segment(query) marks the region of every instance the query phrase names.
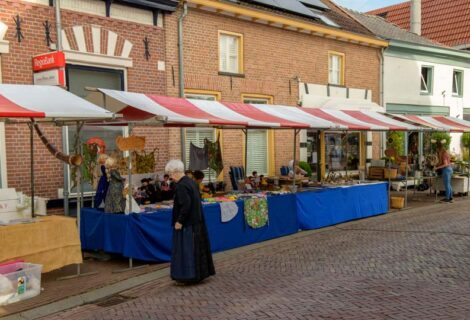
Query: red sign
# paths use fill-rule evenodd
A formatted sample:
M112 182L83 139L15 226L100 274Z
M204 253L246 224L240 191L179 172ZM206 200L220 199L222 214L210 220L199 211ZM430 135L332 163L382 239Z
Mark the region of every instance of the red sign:
M33 67L33 71L36 72L52 69L65 67L65 56L63 52L59 51L54 51L56 52L52 52L40 55L33 57L32 61Z

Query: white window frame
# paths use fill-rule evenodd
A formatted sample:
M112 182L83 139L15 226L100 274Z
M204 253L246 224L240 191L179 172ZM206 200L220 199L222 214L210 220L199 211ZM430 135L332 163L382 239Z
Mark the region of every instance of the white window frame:
M422 65L420 69L420 93L423 95L431 95L433 94L434 76L434 67L432 66L426 65ZM428 79L424 79L423 74L423 72L422 72L424 68L428 69ZM421 87L422 84L424 84L425 90L422 90Z
M241 34L232 32L224 31L219 31L218 42L218 48L219 72L223 73L236 74L243 74L244 70L243 69L243 50L244 52L243 35ZM230 61L231 57L228 42L224 43L222 41L223 37L227 37L236 38L238 46L237 49L237 70L230 70L228 61ZM225 55L225 60L227 61L227 65L225 69L222 63L223 60L222 57L224 55ZM223 53L222 49L224 49L226 54Z
M464 71L462 70L455 69L453 70L452 83L452 95L456 97L462 97L463 95L463 88ZM455 80L457 91L458 92L454 92L454 82ZM457 80L457 74L460 74L460 84Z
M328 51L328 83L332 85L334 85L343 86L345 82L345 54L343 53L330 51L329 53ZM339 62L339 65L337 70L333 70L333 57L337 57ZM337 73L337 75L338 81L333 81L332 73Z

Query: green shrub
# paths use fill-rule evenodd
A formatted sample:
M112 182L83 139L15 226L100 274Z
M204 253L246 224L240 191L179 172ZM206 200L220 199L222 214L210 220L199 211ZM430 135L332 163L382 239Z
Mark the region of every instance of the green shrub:
M451 137L449 133L443 132L433 132L431 135L431 139L435 140L438 142L445 139L446 140L445 147L448 150L451 142ZM435 146L432 147L435 148Z
M404 155L404 142L405 136L404 132L392 131L387 133L387 148L392 148L396 150L397 151L397 155Z
M299 167L303 170L307 172L307 176L310 177L312 176L312 170L310 166L307 162L301 161L299 163Z

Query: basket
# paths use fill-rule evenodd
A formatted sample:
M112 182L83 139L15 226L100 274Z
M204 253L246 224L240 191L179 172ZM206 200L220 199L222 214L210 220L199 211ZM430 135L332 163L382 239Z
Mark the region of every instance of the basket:
M402 197L390 197L390 204L391 208L397 209L401 209L404 208L404 200L406 200Z
M384 179L395 179L397 178L398 170L396 168L392 168L390 169L386 168L385 170L384 168Z

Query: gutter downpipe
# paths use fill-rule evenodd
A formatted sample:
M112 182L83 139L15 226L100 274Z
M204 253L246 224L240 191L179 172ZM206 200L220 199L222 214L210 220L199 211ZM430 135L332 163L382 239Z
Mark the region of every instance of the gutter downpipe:
M385 48L381 48L381 52L379 57L380 61L380 103L381 105L384 109L386 112L386 108L384 96L384 58ZM383 157L384 155L386 137L386 133L382 132L380 135L380 156Z
M185 89L184 84L184 57L183 52L184 54L183 35L183 19L187 16L188 12L188 6L186 0L183 3L183 10L181 14L178 19L178 66L179 88L179 97L184 99L184 93ZM185 136L185 132L183 128L180 129L181 149L181 157L186 168Z

